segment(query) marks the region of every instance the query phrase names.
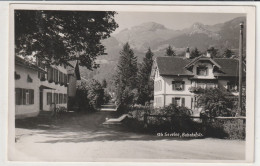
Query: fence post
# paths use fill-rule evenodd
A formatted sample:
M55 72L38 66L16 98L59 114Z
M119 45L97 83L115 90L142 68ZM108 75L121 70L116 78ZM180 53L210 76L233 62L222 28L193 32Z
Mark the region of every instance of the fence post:
M148 126L147 121L147 114L145 112L144 117L144 128L147 128L147 124Z

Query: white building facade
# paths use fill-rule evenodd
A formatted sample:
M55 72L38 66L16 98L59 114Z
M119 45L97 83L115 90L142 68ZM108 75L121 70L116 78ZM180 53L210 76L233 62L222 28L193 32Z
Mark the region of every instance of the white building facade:
M55 104L56 106L61 107L67 108L68 98L68 86L77 86L73 84L69 85L68 74L68 68L73 69L75 68L70 64L64 65L52 65L47 67L42 65L39 63L28 62L22 58L16 55L15 60L15 114L16 118L21 118L37 116L41 111L51 111L51 104ZM69 88L76 91L76 87ZM72 73L70 77L75 77Z
M175 104L179 106L184 106L188 108L193 110L194 115L198 115L201 109L196 107L197 98L195 93L198 88L220 88L224 90L229 91L235 96L238 95L238 75L237 71L238 64L238 60L234 59L220 58L211 58L209 54L198 57L199 58L191 59L189 57L189 51L185 58L177 57L160 57L156 58L154 62L151 76L154 80L154 107L162 107L166 106L170 104Z

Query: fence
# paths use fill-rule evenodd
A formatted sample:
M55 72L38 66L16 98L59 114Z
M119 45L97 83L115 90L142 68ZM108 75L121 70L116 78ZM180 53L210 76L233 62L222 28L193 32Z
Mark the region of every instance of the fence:
M236 139L244 139L245 137L245 131L246 117L211 117L189 116L182 116L162 115L144 114L144 127L154 131L157 132L166 131L183 132L200 132L207 136Z

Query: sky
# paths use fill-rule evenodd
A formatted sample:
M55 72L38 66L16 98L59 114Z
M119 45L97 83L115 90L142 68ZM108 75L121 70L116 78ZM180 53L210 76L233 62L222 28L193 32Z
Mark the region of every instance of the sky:
M170 29L179 30L190 27L190 26L196 22L198 22L202 23L206 25L212 25L220 23L223 23L237 17L244 16L246 15L244 14L226 13L206 13L208 14L202 13L185 13L163 12L118 12L118 13L115 17L116 22L120 25L119 26L114 33L115 34L126 28L130 28L134 26L139 25L146 22L155 22L161 24Z

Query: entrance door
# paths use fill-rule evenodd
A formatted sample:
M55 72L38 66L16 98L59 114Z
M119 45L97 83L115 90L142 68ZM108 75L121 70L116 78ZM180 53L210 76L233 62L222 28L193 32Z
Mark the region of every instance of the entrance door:
M40 109L42 112L43 108L43 93L41 89L40 90L40 94L39 98L40 102Z

